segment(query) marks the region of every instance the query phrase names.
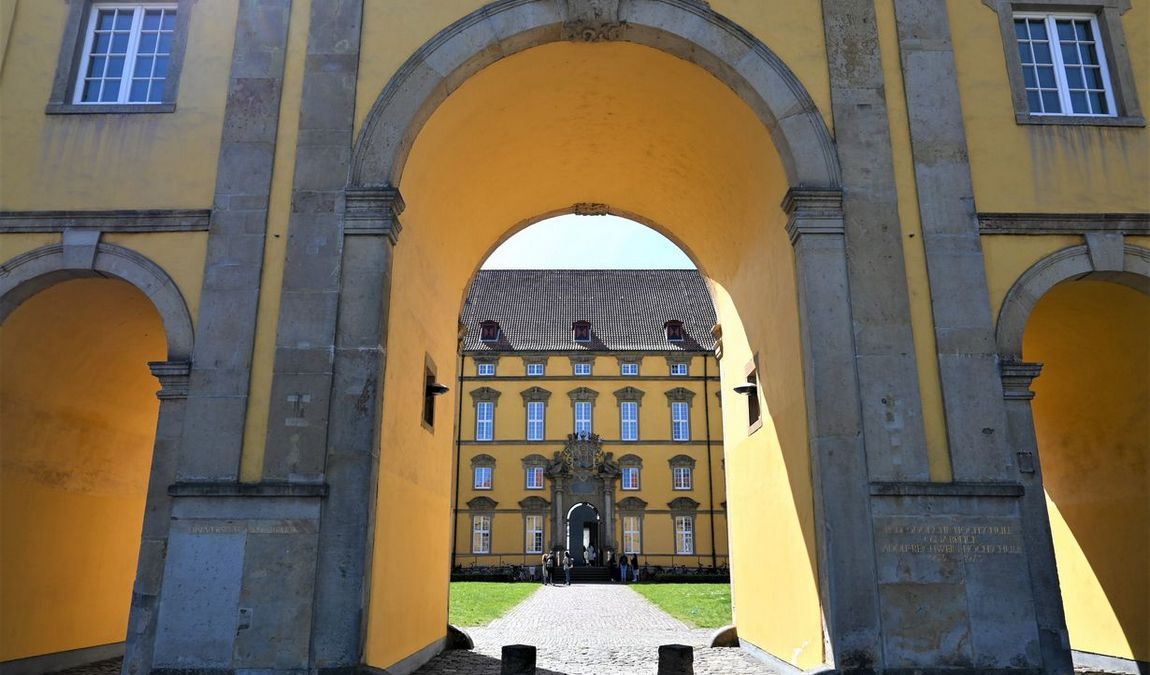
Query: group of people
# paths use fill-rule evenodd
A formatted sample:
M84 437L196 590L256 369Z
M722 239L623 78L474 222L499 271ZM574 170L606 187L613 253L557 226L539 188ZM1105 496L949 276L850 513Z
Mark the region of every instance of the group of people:
M574 561L569 551L558 551L554 550L542 554L541 559L544 585L560 585L558 581L558 571L562 569L565 581L564 585L571 585L571 570L574 566ZM613 551L608 550L606 554L606 565L610 572L611 580L625 582L639 582L639 561L637 555L624 555L616 561ZM584 562L590 566L596 565L598 561L597 553L593 544L583 550Z

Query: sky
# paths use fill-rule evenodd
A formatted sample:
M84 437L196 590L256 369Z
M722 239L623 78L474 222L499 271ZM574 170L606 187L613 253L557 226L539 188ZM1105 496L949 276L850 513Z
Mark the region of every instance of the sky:
M610 215L600 216L563 215L545 220L528 227L514 235L497 248L482 265L482 269L694 269L695 265L675 244L654 230L630 220Z

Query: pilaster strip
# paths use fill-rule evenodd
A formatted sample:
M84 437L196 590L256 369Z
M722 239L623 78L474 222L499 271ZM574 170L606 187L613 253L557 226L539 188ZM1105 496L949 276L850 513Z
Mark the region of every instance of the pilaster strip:
M210 220L208 245L187 407L188 424L183 433L179 477L193 479L237 479L248 397L267 220L291 5L291 0L241 0L238 11L236 33L219 156L215 196Z
M828 55L832 110L837 149L843 178L843 220L853 328L867 466L872 480L928 480L929 467L905 265L884 81L874 0L823 0L822 7Z
M947 8L945 0L895 0L895 10L921 222L927 265L947 432L955 481L991 480L1014 473L1014 458L1006 449L1006 421L986 276L980 240Z

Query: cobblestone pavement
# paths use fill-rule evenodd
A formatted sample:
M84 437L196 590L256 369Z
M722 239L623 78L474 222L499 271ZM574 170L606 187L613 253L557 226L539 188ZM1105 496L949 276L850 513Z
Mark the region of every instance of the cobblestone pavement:
M499 675L499 659L503 644L527 644L537 646L538 675L654 675L657 671L658 645L675 643L695 646L695 674L700 675L773 675L773 671L741 649L719 649L707 647L713 630L691 628L666 613L629 588L618 585L576 585L568 587L545 586L507 614L485 626L464 629L475 641L474 651L452 651L441 655L417 671L417 675Z

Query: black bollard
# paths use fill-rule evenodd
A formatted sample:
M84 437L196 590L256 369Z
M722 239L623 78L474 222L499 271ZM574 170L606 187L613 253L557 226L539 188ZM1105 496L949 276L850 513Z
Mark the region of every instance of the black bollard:
M658 675L694 675L693 662L693 650L691 646L676 644L661 645L658 650Z
M501 654L501 675L536 675L536 659L537 651L535 646L518 644L503 646Z

